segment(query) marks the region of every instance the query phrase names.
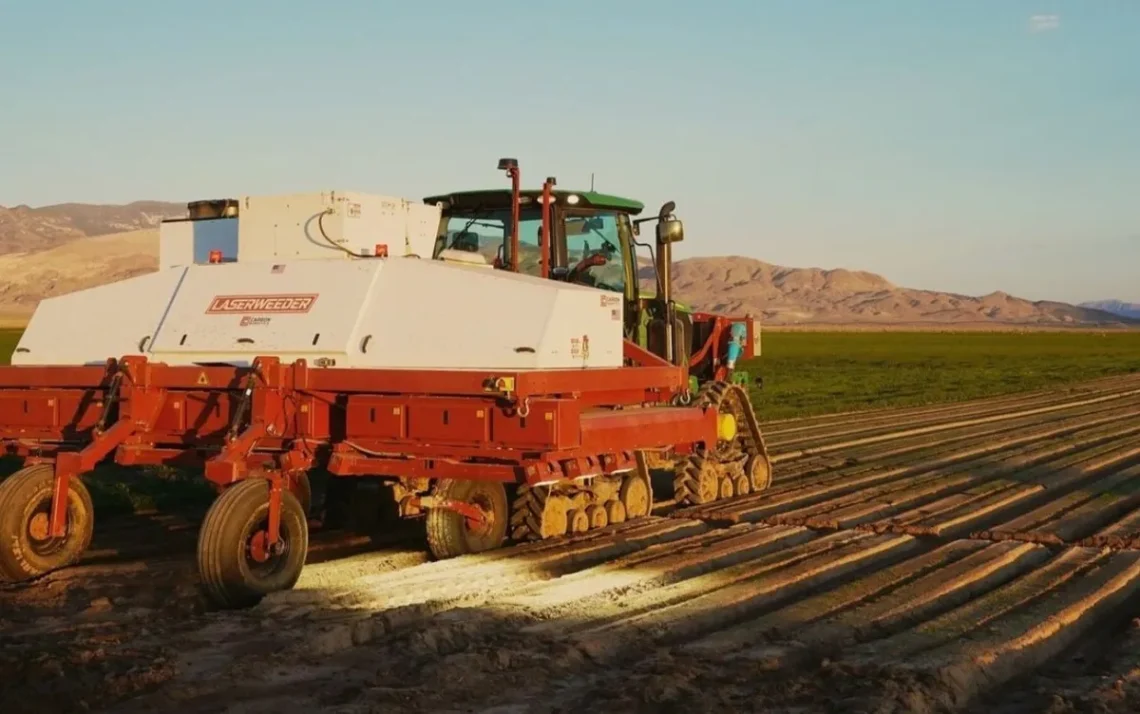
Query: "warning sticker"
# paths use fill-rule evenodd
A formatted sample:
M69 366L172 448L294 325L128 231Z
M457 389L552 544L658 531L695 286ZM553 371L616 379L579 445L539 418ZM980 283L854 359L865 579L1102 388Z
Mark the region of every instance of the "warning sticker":
M609 295L605 294L600 297L600 302L602 307L612 307L621 303L622 299L621 295Z

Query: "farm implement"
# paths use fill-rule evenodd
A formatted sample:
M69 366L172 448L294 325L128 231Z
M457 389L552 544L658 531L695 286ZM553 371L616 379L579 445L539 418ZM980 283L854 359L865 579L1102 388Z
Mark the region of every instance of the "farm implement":
M671 298L671 245L684 237L670 202L655 217L636 219L642 204L600 193L557 191L549 178L540 191L522 191L517 162L503 160L512 189L462 192L413 201L342 192L202 201L189 204L189 217L162 224L158 272L42 301L0 377L0 451L23 458L24 468L0 483L0 580L28 580L75 563L91 542L95 513L81 476L105 461L128 467L163 464L197 468L220 493L200 526L197 563L204 589L219 606L243 607L297 583L308 545L309 471L320 467L336 478L374 477L389 486L402 517L425 519L428 547L437 559L487 551L511 542L557 538L651 515L654 497L649 468L650 455L668 451L678 459L672 490L679 505L702 504L763 490L771 482L771 465L738 361L756 355L759 329L752 319L689 312ZM636 241L645 221L657 221L654 246ZM641 295L641 272L650 271L657 290ZM651 265L638 264L636 246L654 251Z

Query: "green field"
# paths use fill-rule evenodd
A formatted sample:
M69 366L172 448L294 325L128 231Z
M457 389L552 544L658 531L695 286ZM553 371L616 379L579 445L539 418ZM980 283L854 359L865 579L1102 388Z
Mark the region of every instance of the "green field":
M1117 374L1140 371L1140 331L1114 332L1075 331L1071 332L968 333L902 332L768 332L763 335L763 357L745 364L746 370L763 377L765 387L752 393L762 421L881 407L908 406L947 402L1043 388ZM18 330L0 330L0 363L7 363L18 338Z
M1114 332L1075 331L1071 332L966 333L902 332L768 332L763 335L763 356L744 366L754 375L763 376L764 388L751 394L761 421L885 407L912 406L963 400L1038 389L1114 375L1140 372L1140 331Z
M18 341L21 331L12 329L0 329L0 364L8 364L8 363Z

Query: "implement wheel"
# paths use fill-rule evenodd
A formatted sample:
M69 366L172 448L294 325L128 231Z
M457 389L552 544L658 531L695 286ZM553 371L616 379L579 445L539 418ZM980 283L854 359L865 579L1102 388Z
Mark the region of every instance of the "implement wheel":
M252 606L271 592L291 589L298 580L305 561L308 545L308 524L301 504L294 494L283 488L281 496L280 539L277 549L267 548L270 484L267 479L251 478L230 487L219 496L208 511L201 527L198 544L198 566L201 579L208 595L218 606L236 608Z
M50 536L50 514L55 481L53 464L36 464L21 469L0 484L0 581L16 582L31 579L75 563L90 544L93 532L94 512L89 491L78 477L69 478L69 486L65 535L59 539Z
M462 502L474 506L483 514L484 520L480 522L473 522L457 511L447 508L430 508L426 520L427 541L432 554L438 559L446 559L462 555L487 551L500 547L506 538L510 517L506 491L502 483L467 480L443 480L438 483L432 495L439 498Z

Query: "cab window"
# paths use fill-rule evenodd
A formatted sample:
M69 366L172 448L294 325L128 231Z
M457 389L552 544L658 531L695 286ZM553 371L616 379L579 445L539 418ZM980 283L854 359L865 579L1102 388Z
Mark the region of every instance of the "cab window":
M625 257L622 250L622 235L629 229L623 215L612 213L601 213L587 216L567 215L564 220L567 252L567 267L571 269L570 281L589 286L624 293L626 280Z
M510 210L490 210L485 211L472 211L450 214L443 218L437 238L434 257L440 257L443 250L456 250L481 255L489 264L500 258L505 263L509 257ZM520 215L519 230L520 256L519 272L537 276L540 272L539 261L539 238L541 230L541 214L535 211L525 211Z

